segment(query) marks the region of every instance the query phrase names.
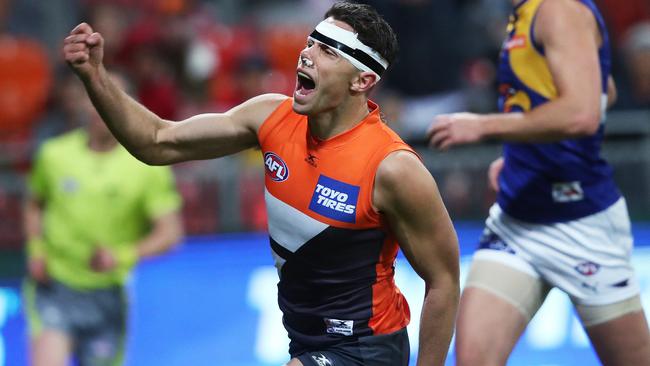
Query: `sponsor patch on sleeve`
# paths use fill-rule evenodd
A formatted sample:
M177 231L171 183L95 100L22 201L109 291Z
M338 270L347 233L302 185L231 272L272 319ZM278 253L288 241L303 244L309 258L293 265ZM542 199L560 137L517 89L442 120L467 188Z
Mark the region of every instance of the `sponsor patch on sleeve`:
M360 187L352 185L321 175L315 188L309 207L309 209L323 216L336 220L351 223L356 222L356 210L359 192Z

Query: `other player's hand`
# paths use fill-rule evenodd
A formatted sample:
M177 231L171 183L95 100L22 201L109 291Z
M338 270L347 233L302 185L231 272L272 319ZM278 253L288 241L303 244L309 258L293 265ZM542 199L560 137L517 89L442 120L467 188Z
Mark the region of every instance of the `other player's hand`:
M91 26L86 23L81 23L72 30L69 36L65 38L63 48L64 57L66 61L79 76L85 78L91 77L98 69L102 62L103 56L103 50L104 40L100 33L94 32Z
M27 265L29 276L34 280L39 283L46 283L49 281L49 277L47 273L47 268L45 259L41 257L29 258Z
M468 144L477 142L482 139L482 126L479 120L479 115L471 113L455 113L451 114L438 115L427 131L426 135L430 146L442 150L447 150L453 146L463 144Z
M495 191L495 192L499 192L499 186L498 179L504 165L504 158L500 157L491 163L488 170L488 181L489 187Z
M92 256L90 262L90 266L94 271L99 272L106 272L111 270L115 268L117 263L115 257L111 251L105 247L101 246L98 246Z

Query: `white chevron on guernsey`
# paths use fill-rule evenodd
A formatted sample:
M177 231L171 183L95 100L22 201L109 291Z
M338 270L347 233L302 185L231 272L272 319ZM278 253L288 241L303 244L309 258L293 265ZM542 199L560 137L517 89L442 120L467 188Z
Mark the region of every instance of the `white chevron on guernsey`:
M275 197L265 188L265 201L267 206L269 235L281 246L293 253L308 241L326 229L328 225L314 219L305 214ZM273 251L272 253L279 271L285 260Z

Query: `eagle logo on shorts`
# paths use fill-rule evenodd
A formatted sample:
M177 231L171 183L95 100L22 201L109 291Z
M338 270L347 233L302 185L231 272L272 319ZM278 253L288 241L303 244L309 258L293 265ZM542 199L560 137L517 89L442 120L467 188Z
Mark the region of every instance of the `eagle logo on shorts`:
M577 266L574 267L576 271L585 276L591 276L595 274L599 271L600 267L600 265L596 263L590 261L580 262Z
M502 240L499 236L488 229L485 229L479 241L479 249L489 249L501 251L506 252L512 254L516 254L515 250Z

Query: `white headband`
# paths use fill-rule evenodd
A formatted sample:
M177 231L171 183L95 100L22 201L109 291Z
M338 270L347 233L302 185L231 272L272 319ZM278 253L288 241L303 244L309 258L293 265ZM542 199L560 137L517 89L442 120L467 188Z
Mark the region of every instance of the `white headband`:
M357 34L339 27L328 21L322 21L316 27L309 37L314 40L324 44L330 47L360 70L374 73L380 78L384 71L388 68L389 64L379 53L359 40Z

